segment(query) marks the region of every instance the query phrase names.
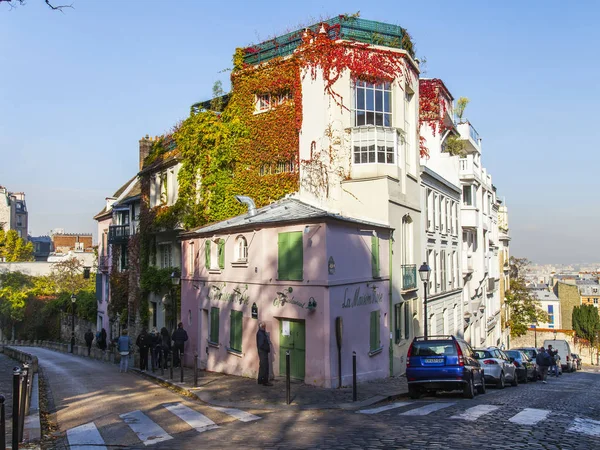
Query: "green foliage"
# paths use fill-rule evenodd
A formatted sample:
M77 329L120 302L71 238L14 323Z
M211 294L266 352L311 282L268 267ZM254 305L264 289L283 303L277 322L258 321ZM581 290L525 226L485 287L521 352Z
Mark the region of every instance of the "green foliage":
M23 320L26 301L30 294L30 289L34 286L30 277L20 272L5 272L0 274L0 314L4 322L13 323Z
M33 261L34 259L33 254L34 248L32 243L26 241L18 236L18 233L14 230L10 230L6 232L0 228L0 258L4 258L6 262L10 262Z
M461 123L463 118L464 112L470 100L465 97L461 97L457 100L456 104L455 113L458 118Z
M140 285L143 294L152 293L160 294L165 292L172 288L171 275L175 269L173 268L158 268L154 266L149 266L142 274L140 281Z
M443 147L444 151L448 153L453 156L461 156L461 157L465 155L465 147L466 145L464 140L460 139L455 135L451 134L445 139Z
M589 341L592 347L598 345L598 341L597 334L600 330L600 316L597 308L590 304L584 305L573 307L572 318L573 328L579 337L583 338Z
M511 328L510 333L512 337L516 337L524 335L531 324L539 322L546 322L548 318L547 314L541 309L539 303L526 286L526 281L524 277L525 272L529 263L528 259L511 257L510 260L512 271L510 282L510 289L505 294L505 302L509 310L509 319L506 324Z

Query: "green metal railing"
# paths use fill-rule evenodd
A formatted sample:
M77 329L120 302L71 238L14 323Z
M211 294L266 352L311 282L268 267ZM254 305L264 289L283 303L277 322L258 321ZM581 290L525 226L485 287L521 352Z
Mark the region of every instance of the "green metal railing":
M401 265L402 275L402 290L415 289L417 286L417 270L416 265L413 264L409 265Z

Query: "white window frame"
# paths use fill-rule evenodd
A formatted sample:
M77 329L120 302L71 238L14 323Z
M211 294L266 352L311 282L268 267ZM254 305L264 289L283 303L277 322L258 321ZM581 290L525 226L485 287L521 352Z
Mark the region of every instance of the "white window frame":
M399 154L398 150L400 138L396 129L388 127L370 126L353 127L352 131L352 160L353 164L362 166L372 164L376 164L397 165L398 158ZM378 160L381 154L383 154L383 161ZM382 146L384 148L383 152L379 151ZM358 162L357 155L359 156Z
M166 242L164 243L159 243L160 255L160 268L166 268L173 267L173 261L172 246L170 242ZM167 264L164 263L169 263Z
M234 255L233 261L239 263L246 263L248 260L248 246L247 239L243 235L239 235L236 239L234 249L235 254Z

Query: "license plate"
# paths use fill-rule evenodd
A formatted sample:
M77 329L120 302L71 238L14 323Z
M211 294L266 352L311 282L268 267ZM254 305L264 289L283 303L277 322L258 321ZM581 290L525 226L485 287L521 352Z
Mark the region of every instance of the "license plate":
M437 363L443 363L444 361L444 359L442 358L429 358L424 361L427 363L432 363L430 364Z

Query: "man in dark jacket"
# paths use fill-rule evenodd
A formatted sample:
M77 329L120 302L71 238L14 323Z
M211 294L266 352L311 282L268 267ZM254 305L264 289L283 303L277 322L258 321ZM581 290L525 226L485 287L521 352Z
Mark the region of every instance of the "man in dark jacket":
M268 358L270 350L270 345L268 336L265 329L266 327L265 323L261 321L259 324L259 329L256 336L258 353L259 355L259 365L258 384L261 384L265 386L272 386L272 383L269 382L269 363Z
M94 334L92 333L91 329L87 329L89 330L85 333L84 337L88 351L88 356L90 356L92 343L94 338Z
M546 379L547 379L548 370L551 362L550 357L546 351L544 347L541 347L536 357L536 362L538 366L540 373L541 378L543 383L547 383Z
M147 331L144 327L141 332L138 336L136 340L136 345L138 346L140 354L140 369L142 372L147 370L148 362L148 350L151 343L151 339L147 332Z
M183 329L183 325L180 321L177 330L175 330L172 336L172 339L174 343L174 366L177 367L182 363L181 359L183 358L184 349L184 345L188 338L187 332Z

